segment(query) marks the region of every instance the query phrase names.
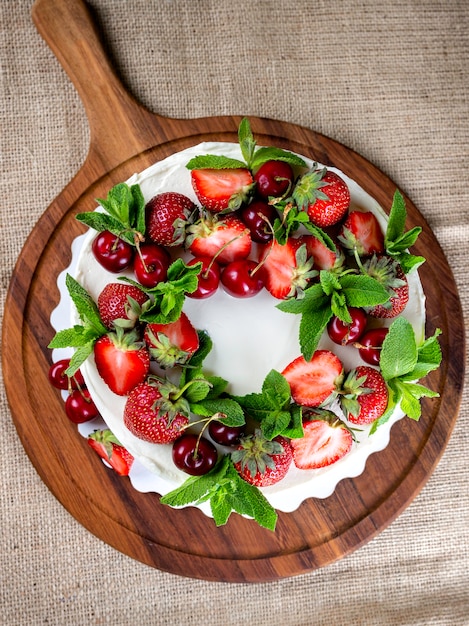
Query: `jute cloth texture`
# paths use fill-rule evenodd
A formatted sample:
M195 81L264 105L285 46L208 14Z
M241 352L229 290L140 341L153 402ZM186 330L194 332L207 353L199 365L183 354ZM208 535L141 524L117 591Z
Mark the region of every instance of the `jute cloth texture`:
M469 314L467 256L469 237L469 6L466 0L323 1L141 0L91 0L111 58L126 87L148 108L165 116L186 118L227 114L268 117L303 125L340 141L370 160L396 182L425 216L441 244L456 277L467 323ZM461 625L469 623L469 415L466 389L460 415L444 455L426 486L411 504L385 531L353 554L325 568L293 578L263 584L225 584L186 579L152 569L115 551L80 526L45 487L26 455L18 437L2 389L1 402L1 480L0 623L7 625L58 624L223 625L238 624L310 626L335 625ZM30 0L0 0L1 30L1 167L0 190L2 311L10 276L24 241L38 219L83 163L89 140L87 120L76 90L32 24Z

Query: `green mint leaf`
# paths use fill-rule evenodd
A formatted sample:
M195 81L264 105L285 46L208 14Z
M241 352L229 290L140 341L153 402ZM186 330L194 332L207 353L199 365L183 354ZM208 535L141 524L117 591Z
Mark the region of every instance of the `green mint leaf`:
M353 322L347 306L345 294L343 292L335 291L332 293L331 304L331 309L333 314L346 324Z
M211 417L217 414L221 414L218 419L222 420L226 425L233 426L241 426L245 424L245 419L243 410L237 401L231 398L218 398L214 399L205 399L195 404L191 404L191 410L192 412L205 417Z
M421 410L420 399L423 397L438 397L439 394L430 390L422 385L403 382L399 380L397 382L401 395L401 409L409 418L418 421L421 415Z
M186 168L190 170L201 169L231 169L246 168L246 163L237 159L216 155L200 155L193 158L187 163Z
M421 231L421 227L415 227L406 232L405 226L407 215L405 201L401 193L396 189L393 199L386 231L385 236L385 248L387 253L395 258L400 263L403 270L406 274L420 265L426 260L422 257L414 257L408 253L408 249L415 243Z
M348 307L359 307L372 306L383 303L389 300L389 293L378 281L370 276L352 274L348 273L340 276L340 283L344 293Z
M405 233L404 233L393 240L388 242L386 249L389 255L393 255L398 254L406 250L416 243L416 241L422 230L422 227L415 227Z
M211 386L208 380L206 380L201 371L197 373L194 377L190 379L190 384L186 390L183 395L190 404L199 402L205 399L210 392Z
M407 374L400 377L401 380L406 381L415 381L425 377L432 371L436 369L440 366L442 358L441 348L438 341L438 337L441 333L440 329L437 329L434 335L423 342L422 345L418 347L417 362L413 370Z
M197 332L199 340L199 346L197 350L191 357L188 362L188 365L192 368L200 366L211 351L213 347L213 343L210 337L207 332L202 330L198 330Z
M206 376L207 379L211 386L209 393L206 397L210 399L218 398L226 389L228 385L228 381L221 377L215 376Z
M97 202L113 217L125 225L130 225L130 215L133 199L129 186L125 183L120 183L116 185L109 191L106 199L97 199Z
M261 147L255 152L254 156L251 160L246 159L251 169L256 170L267 161L282 161L287 163L294 167L299 167L306 168L307 164L302 158L295 154L275 147Z
M398 317L391 325L382 346L380 361L381 373L386 381L405 375L414 370L418 359L418 353L414 331L409 321L402 317Z
M302 415L302 407L293 403L290 408L290 422L287 427L283 430L282 435L290 439L295 439L302 438L304 435Z
M261 526L274 532L278 516L275 510L258 488L248 483L241 478L234 467L232 466L228 468L227 474L231 480L233 489L230 495L230 504L233 510L242 515L245 515L253 519Z
M298 314L321 309L325 307L330 307L330 297L326 296L320 283L315 283L306 289L304 292L303 298L299 299L292 298L287 300L282 301L276 305L276 308L287 313Z
M402 252L394 257L399 263L404 273L407 274L416 269L426 261L425 257L419 256L415 256L411 254L406 252Z
M243 118L239 125L238 132L238 139L242 155L248 167L252 170L252 162L255 151L256 143L253 136L249 121L247 118Z
M146 230L146 213L145 209L146 203L143 194L139 185L131 185L130 190L133 199L132 208L132 218L130 224L132 226L141 234L144 235Z
M397 189L394 194L385 236L385 243L392 242L401 236L404 232L407 215L405 201L401 193Z
M119 237L123 239L127 237L123 229L121 222L114 217L102 212L94 211L88 211L90 212L80 213L76 215L76 219L91 228L99 232L107 230ZM133 243L133 236L129 236L132 240L130 243Z
M95 330L97 336L101 336L108 331L101 321L97 305L84 288L69 274L66 274L66 286L69 294L76 308L80 318L85 324Z
M68 329L58 331L49 344L48 347L52 349L57 349L70 347L71 348L76 348L85 346L99 337L91 329L79 325L73 327Z
M94 342L91 342L86 345L77 348L72 356L68 367L65 371L65 374L71 377L76 374L76 373L81 366L86 360L93 352Z
M313 310L303 313L300 323L299 334L299 341L302 354L308 362L312 357L317 348L322 335L333 314L330 304L319 309Z
M321 270L319 275L320 283L324 293L329 296L333 294L337 290L341 290L341 284L338 277L330 271L325 270Z

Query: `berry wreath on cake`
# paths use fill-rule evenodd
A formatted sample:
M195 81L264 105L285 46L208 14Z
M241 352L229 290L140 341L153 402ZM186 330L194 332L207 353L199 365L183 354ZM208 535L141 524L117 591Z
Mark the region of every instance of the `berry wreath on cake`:
M330 496L341 479L362 474L368 456L387 447L392 424L405 416L420 419L420 398L438 395L418 381L440 365L439 331L425 339L425 299L417 269L426 259L408 252L422 229L405 230L406 210L403 197L397 190L387 213L352 180L334 168L327 168L299 155L273 147L257 147L247 118L239 124L239 144L210 142L174 154L111 189L96 209L76 216L90 230L73 241L71 265L58 277L61 301L51 315L53 360L49 373L50 382L63 392L66 414L110 469L130 478L136 490L161 494L161 502L173 507L196 506L222 526L233 512L255 519L261 526L274 530L278 511L294 511L305 498Z

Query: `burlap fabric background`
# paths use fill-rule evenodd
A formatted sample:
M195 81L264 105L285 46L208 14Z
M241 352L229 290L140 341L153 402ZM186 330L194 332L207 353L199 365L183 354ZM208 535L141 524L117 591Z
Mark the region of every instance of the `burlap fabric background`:
M182 118L226 114L256 115L280 119L310 127L343 142L376 164L408 194L429 222L446 253L457 280L467 322L469 314L467 260L469 237L469 13L467 0L320 1L146 0L92 0L114 64L128 87L147 107L163 115ZM153 624L218 626L228 624L319 626L324 624L411 625L469 624L469 441L467 391L452 438L434 474L410 507L385 531L357 552L319 571L269 584L231 585L189 580L151 569L113 550L82 528L51 495L32 467L18 439L3 392L1 396L1 546L0 623L5 624ZM1 170L0 187L2 304L16 257L36 220L79 168L88 150L88 124L76 91L30 21L30 0L1 0Z

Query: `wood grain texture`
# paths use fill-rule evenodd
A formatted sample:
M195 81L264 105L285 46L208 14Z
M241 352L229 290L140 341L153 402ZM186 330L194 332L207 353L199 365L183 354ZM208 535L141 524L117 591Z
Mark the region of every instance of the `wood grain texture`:
M408 227L420 224L424 228L414 252L428 257L420 272L427 299L427 336L441 327L442 367L428 376L426 384L441 394L436 400L423 400L423 415L419 422L403 419L392 428L390 445L382 452L371 456L361 477L341 481L332 496L324 500L308 499L294 513L280 513L275 534L235 514L219 529L197 509L173 510L160 504L158 495L135 492L129 481L110 472L89 449L74 425L64 419L62 398L48 383L47 372L52 358L47 346L54 333L48 318L58 302L57 276L70 262L70 242L85 229L73 218L77 213L95 208L95 197L104 197L111 186L177 151L203 141L237 141L238 116L180 120L164 118L145 109L126 92L107 61L87 6L80 0L39 0L33 7L34 23L65 69L84 102L91 130L90 150L83 167L43 214L24 246L13 273L6 303L3 330L3 367L5 384L15 425L25 449L43 481L71 515L100 539L131 557L156 568L184 576L220 581L261 582L304 573L337 560L366 543L395 519L423 487L445 448L458 414L464 374L464 337L461 307L452 273L439 245L419 211L407 197ZM276 145L339 168L356 181L384 207L389 209L396 185L368 161L337 142L302 127L269 119L249 118L259 145Z

